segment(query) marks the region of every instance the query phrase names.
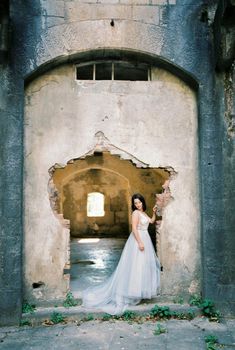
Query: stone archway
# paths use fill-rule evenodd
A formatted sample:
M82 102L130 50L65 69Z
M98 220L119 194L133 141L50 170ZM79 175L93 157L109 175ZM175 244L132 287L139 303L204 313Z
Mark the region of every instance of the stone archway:
M74 79L75 66L69 63L42 75L31 82L26 89L25 122L25 160L24 187L25 205L24 216L25 232L24 263L25 298L38 301L64 297L69 287L69 222L58 209L58 190L52 180L54 169L63 168L79 159L91 158L97 145L97 152L108 152L112 155L133 163L147 173L150 167L171 173L174 168L177 174L170 186L174 199L165 211L161 228L161 258L164 269L162 276L162 293L165 299L178 294L196 293L200 288L200 219L199 212L197 128L197 102L195 92L181 80L162 68L152 67L152 81L122 81L79 82ZM33 288L40 281L44 283L41 288ZM103 133L113 142L107 142ZM48 171L49 167L50 178L48 187ZM139 161L133 154L144 161ZM146 175L146 182L151 181ZM119 146L114 148L113 143ZM50 199L48 202L48 190Z

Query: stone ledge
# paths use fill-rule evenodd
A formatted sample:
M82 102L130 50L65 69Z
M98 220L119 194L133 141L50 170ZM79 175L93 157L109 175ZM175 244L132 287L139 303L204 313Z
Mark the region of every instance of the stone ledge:
M44 321L49 319L53 312L57 312L62 314L66 317L66 321L81 321L85 316L91 315L95 318L100 318L106 313L102 311L95 309L86 309L79 305L74 307L66 308L62 306L54 307L40 307L35 310L36 311L32 313L22 314L22 321L27 320L31 322L33 326L41 324ZM187 304L157 303L153 303L152 299L151 302L143 302L138 305L129 307L127 311L134 311L138 315L143 315L150 312L153 307L157 304L159 306L168 306L171 311L182 312L186 313L191 311L194 312L195 316L196 317L201 315L200 309L195 306L191 306Z

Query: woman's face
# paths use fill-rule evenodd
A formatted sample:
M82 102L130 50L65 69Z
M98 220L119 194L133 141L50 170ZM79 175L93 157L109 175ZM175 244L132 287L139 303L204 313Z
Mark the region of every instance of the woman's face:
M141 201L137 198L135 200L134 198L134 203L135 207L139 210L142 210L143 209L143 205Z

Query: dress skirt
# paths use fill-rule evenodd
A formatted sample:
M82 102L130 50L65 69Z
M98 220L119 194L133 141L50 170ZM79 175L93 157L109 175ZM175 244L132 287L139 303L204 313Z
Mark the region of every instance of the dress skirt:
M144 251L140 251L136 240L133 233L131 233L126 243L118 264L112 275L104 282L97 286L91 287L87 289L83 292L83 306L86 308L95 308L114 315L123 313L130 305L136 305L143 299L150 299L158 294L160 285L160 263L155 253L154 248L147 229L143 230L138 230L142 241L144 244Z

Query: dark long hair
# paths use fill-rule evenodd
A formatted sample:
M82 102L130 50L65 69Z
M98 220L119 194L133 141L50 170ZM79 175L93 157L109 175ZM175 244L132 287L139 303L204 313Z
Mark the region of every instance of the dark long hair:
M141 194L137 193L135 193L132 197L132 211L133 211L137 209L134 203L135 198L136 199L139 199L142 203L143 211L146 211L146 203L144 198Z

